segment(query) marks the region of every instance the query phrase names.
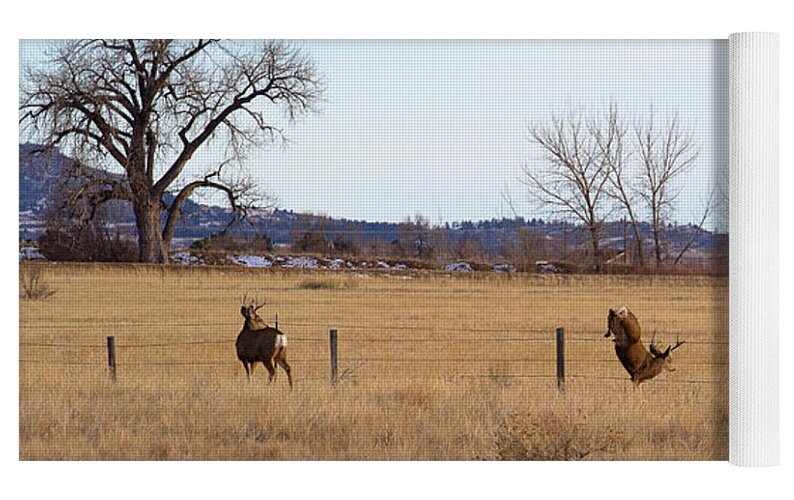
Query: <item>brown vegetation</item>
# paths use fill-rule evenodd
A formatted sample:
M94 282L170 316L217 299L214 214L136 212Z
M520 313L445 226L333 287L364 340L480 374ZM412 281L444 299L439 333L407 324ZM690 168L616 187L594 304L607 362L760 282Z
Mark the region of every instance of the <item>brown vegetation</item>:
M727 455L727 281L721 278L653 276L572 276L514 275L476 272L461 276L422 271L409 281L340 271L260 270L233 268L191 268L112 264L107 265L22 263L22 268L41 267L42 278L67 294L44 310L31 301L20 303L19 439L21 459L559 459L563 460L660 459L723 460ZM603 312L616 302L630 304L634 312L666 338L686 330L688 346L676 359L677 372L635 389L602 336ZM279 313L279 328L289 332L295 389L268 383L262 372L249 385L235 355L234 339L239 330L240 292L265 287L271 314ZM554 377L554 327L566 326L566 393L557 393ZM328 371L328 328L339 328L339 372L354 374L332 388ZM116 384L107 379L104 337L116 335L118 368ZM357 284L352 287L310 289L298 286L306 279L333 279ZM47 342L75 347L40 347Z
M56 290L52 289L46 280L42 279L42 266L28 266L20 269L20 278L19 282L20 288L20 297L29 300L36 300L48 298L56 293Z

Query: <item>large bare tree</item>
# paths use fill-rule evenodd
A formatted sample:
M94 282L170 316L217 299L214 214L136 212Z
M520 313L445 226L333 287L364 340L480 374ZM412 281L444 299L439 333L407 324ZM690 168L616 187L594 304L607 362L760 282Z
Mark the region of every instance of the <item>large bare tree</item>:
M616 201L621 209L627 217L634 235L636 262L640 267L644 266L643 242L637 206L638 205L636 189L637 177L636 169L632 165L632 159L633 153L631 144L626 144L626 137L628 128L621 119L617 105L614 103L610 105L608 116L605 124L594 120L590 121L590 132L595 138L604 161L608 169L608 177L607 194Z
M692 133L681 125L676 115L667 120L663 128L655 128L653 116L646 122L635 127L636 146L640 162L640 173L636 190L650 217L656 266L662 266L665 257L663 232L673 212L675 201L680 191L674 181L693 166L697 158L698 153ZM700 226L704 223L708 212L707 208Z
M582 223L588 234L594 269L599 272L602 267L600 232L610 210L606 187L609 180L609 170L596 137L592 132L592 128L584 124L581 115L572 115L565 119L553 118L550 126L531 128L530 137L545 153L546 162L540 166L524 166L522 180L532 196L544 206L550 208L554 214L566 219L573 219Z
M282 129L273 124L284 116L288 121L314 108L324 89L312 61L300 50L283 42L241 43L206 40L183 41L165 40L82 40L55 43L51 62L27 69L20 91L20 125L23 134L46 149L57 146L76 159L83 185L72 198L93 207L110 200L125 200L133 205L139 241L139 259L143 262L165 262L183 204L198 189L214 189L227 197L236 219L261 203L260 195L240 165L250 147L263 146L282 137ZM198 155L221 156L206 172L195 175L187 166ZM98 167L121 175L95 175Z

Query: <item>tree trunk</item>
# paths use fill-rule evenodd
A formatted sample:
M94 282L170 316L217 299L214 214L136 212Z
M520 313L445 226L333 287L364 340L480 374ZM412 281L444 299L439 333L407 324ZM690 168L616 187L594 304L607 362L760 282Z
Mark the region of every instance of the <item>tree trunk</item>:
M135 211L139 243L139 262L150 263L163 263L167 262L168 256L162 237L160 219L160 209L159 205L156 201L152 203L145 203L135 207Z
M654 229L653 233L654 239L654 246L656 262L656 267L660 267L662 263L661 243L660 238L660 228L654 223Z
M644 267L644 259L642 247L643 242L637 222L632 222L633 227L634 235L636 245L637 255L637 259L639 267L642 268Z
M600 251L598 229L594 226L590 226L591 238L591 242L593 254L594 264L595 271L599 273L602 271L601 253Z

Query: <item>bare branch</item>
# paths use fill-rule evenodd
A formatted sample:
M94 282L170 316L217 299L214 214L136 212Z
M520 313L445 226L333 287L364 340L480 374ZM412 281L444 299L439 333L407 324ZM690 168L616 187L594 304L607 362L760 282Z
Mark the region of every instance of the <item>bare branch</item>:
M702 234L704 225L710 213L716 189L712 191L703 210L701 218L696 227L695 230L687 242L675 258L672 266L677 266L684 256L690 249L700 235Z

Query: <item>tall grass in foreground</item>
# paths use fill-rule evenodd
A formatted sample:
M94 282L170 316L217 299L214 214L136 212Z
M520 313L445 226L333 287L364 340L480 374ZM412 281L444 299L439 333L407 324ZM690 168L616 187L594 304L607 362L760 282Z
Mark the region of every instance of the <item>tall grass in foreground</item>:
M242 377L228 373L217 376L196 370L164 376L139 374L112 385L102 371L70 369L62 374L51 368L23 369L20 375L20 459L298 459L540 460L617 459L718 460L727 458L727 415L724 407L713 402L725 400L724 388L715 392L707 387L682 387L663 383L635 388L628 383L589 381L569 383L565 394L558 394L553 381L495 383L494 379L370 380L359 378L333 387L322 381L299 381L290 393L283 379L269 386L261 372L254 384L247 384Z

